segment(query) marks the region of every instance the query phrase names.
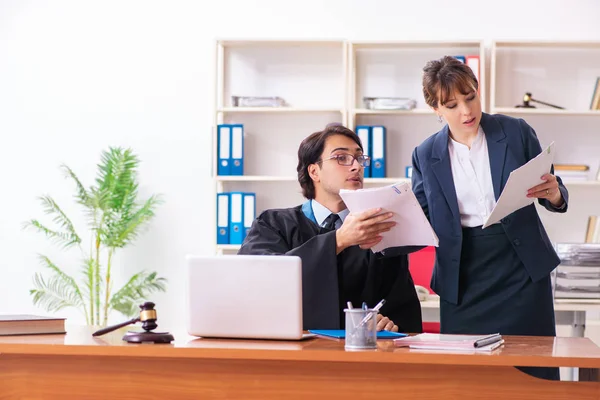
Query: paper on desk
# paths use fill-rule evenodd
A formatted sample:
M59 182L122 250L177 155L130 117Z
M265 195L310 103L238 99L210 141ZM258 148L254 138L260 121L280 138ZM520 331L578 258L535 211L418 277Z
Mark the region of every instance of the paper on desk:
M378 252L390 247L407 246L438 246L439 240L424 213L408 183L400 183L383 187L353 190L340 189L340 195L350 212L359 213L373 208L382 207L382 213L393 212L394 216L387 221L393 221L397 223L390 231L381 234L382 240L376 245L372 247L372 252Z
M527 198L527 191L531 188L539 184L544 182L540 177L550 172L554 157L555 152L554 147L554 141L548 147L537 156L519 168L511 172L504 188L494 208L481 228L485 228L499 221L506 216L517 210L533 203L537 198Z

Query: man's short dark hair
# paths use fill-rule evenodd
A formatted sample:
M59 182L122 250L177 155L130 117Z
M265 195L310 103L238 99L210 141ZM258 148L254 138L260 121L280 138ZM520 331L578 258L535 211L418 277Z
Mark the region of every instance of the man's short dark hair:
M326 140L331 136L338 135L343 135L353 140L363 150L360 138L351 130L341 125L334 124L330 124L323 130L312 134L304 139L300 145L298 151L298 163L297 168L298 180L302 189L303 195L308 199L315 199L315 190L314 183L311 178L308 171L308 166L315 163L320 159L323 152Z

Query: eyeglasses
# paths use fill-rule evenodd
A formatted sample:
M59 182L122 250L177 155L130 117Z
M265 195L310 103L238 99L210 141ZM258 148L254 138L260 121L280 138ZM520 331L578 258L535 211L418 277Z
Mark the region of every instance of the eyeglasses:
M344 166L351 166L355 160L363 167L369 167L371 160L369 156L363 155L354 156L350 154L339 154L317 161L322 162L326 160L336 159L338 164Z

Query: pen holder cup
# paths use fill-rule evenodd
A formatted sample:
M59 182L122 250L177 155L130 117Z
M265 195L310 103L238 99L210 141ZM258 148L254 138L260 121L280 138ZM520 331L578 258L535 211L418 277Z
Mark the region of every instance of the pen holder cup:
M371 309L364 310L362 309L345 309L345 350L368 350L377 348L377 317L378 311Z

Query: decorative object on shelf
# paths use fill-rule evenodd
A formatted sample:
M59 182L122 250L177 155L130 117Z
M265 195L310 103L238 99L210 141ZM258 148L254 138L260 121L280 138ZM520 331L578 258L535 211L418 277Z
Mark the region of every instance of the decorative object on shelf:
M363 97L363 101L365 108L375 110L411 110L415 108L417 104L416 100L408 98L392 97Z
M170 343L175 339L169 332L152 332L158 326L156 322L157 318L156 310L154 309L155 305L153 302L146 302L139 306L141 310L139 316L132 319L97 331L91 335L95 337L103 335L125 326L136 323L141 321L144 331L130 331L125 334L122 339L130 343Z
M72 179L76 187L75 199L83 209L90 229L89 236L91 242L89 246L82 245L82 237L77 231L74 224L51 196L40 197L45 213L53 217L54 227L33 219L24 226L43 234L64 249L78 249L81 255L79 261L83 279L79 282L45 255L40 256L41 263L53 273L48 279L36 272L34 280L35 289L30 290L35 305L41 306L50 312L72 307L80 310L85 316L87 325L106 325L110 310L118 311L129 318L136 314L139 303L152 293L166 290L166 279L158 276L156 272L141 271L136 273L116 292L112 291L114 283L111 279L112 262L116 251L132 244L143 228L154 217L156 206L162 202L159 195L153 195L143 201L139 198L137 172L139 161L131 149L111 148L107 151L103 151L97 174L96 185L86 188L72 170L66 165L61 166L67 177Z
M516 105L515 107L518 108L536 108L535 106L530 104L530 102L533 102L537 103L551 107L564 110L565 108L532 98L532 94L530 92L526 92L523 97L523 104Z
M283 98L275 96L271 97L249 96L232 96L232 103L234 107L284 107L288 106L288 105Z

